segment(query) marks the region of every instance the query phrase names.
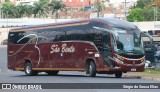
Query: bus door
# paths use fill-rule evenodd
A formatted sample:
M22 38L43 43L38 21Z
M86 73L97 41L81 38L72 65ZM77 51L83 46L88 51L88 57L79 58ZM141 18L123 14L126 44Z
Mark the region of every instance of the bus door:
M110 67L114 67L114 66L113 62L111 62L109 57L112 57L111 38L112 36L110 35L114 34L109 30L103 28L97 27L95 27L93 28L98 30L98 32L96 36L97 40L95 42L96 45L104 61L106 65Z
M110 33L105 33L104 31L102 38L102 44L103 48L102 46L103 49L101 49L102 55L104 61L107 66L112 67L113 66L111 60L110 62L109 57L112 57L111 42Z

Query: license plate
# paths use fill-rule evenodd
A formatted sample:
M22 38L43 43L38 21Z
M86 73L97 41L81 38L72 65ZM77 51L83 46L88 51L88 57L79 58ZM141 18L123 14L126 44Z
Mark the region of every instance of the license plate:
M136 70L136 68L131 68L131 71L135 72Z

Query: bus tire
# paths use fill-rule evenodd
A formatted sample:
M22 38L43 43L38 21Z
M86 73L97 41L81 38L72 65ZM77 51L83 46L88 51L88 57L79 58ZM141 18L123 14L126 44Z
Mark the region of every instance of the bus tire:
M38 72L37 71L33 71L32 69L32 65L29 61L28 63L26 63L24 68L25 70L25 74L28 76L34 76L38 75Z
M95 77L96 75L96 67L95 63L91 61L89 64L89 76L91 77Z
M49 71L45 73L48 73L48 75L56 75L60 72L58 71Z
M115 77L117 78L121 78L122 76L122 72L118 71L119 72L115 72Z

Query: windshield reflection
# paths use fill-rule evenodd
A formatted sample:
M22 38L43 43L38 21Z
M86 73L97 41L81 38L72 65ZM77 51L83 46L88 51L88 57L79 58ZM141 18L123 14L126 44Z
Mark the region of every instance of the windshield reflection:
M114 31L118 37L118 39L114 44L114 48L116 52L122 53L126 52L124 53L129 53L131 52L136 54L140 54L144 53L143 48L143 44L140 34L136 33L136 30L133 31L132 29L131 31L122 29L115 28Z

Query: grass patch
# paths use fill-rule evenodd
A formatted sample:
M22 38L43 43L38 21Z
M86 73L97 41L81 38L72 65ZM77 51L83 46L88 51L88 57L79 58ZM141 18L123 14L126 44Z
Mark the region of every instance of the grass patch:
M145 69L144 73L155 74L160 74L160 70L150 69Z

